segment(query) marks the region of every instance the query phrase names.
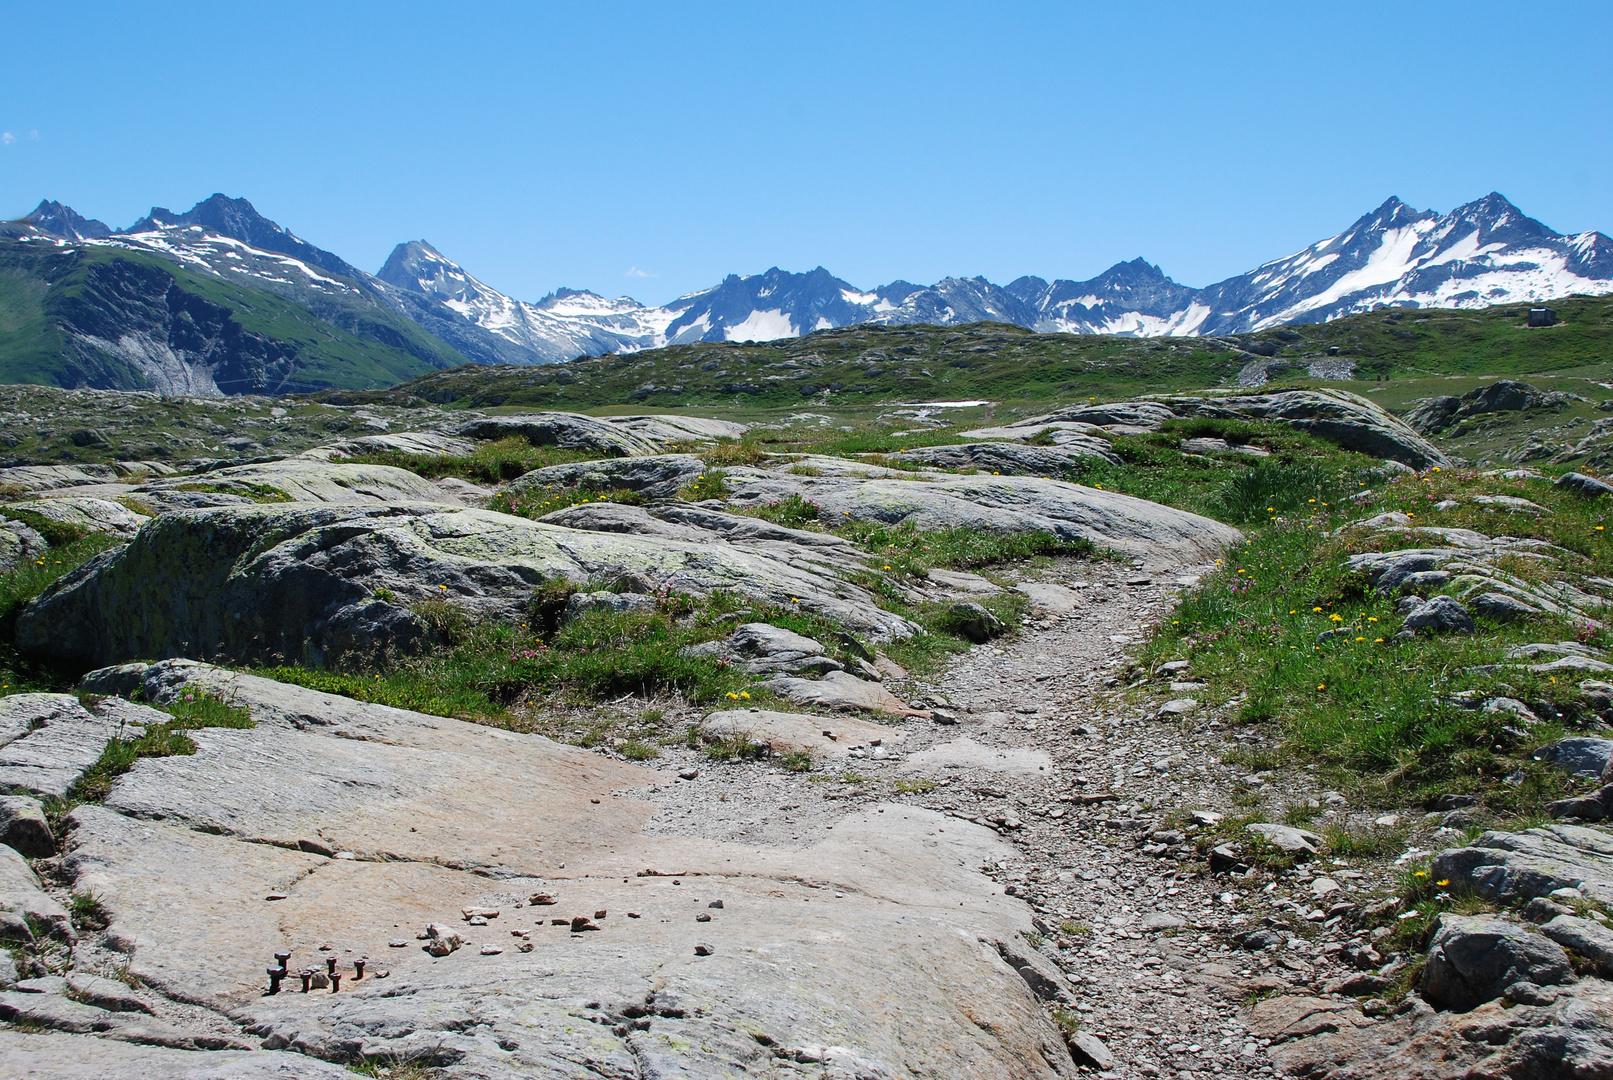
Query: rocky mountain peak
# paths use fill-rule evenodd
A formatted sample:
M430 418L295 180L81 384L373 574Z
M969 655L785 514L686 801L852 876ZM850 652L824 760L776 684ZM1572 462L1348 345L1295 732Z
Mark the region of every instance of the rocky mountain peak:
M112 235L112 229L99 220L85 218L70 207L54 200L42 200L40 204L22 220L26 223L45 232L70 240L96 239Z

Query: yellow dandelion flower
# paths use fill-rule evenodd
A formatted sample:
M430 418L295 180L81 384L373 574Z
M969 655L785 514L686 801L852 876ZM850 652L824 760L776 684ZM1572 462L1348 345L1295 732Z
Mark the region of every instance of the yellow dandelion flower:
M1437 887L1447 887L1450 883L1449 879L1443 879L1436 882Z

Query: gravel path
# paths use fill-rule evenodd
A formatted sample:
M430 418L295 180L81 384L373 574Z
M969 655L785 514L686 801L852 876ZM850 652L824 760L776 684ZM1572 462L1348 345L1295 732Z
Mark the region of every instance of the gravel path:
M1288 871L1250 870L1212 874L1197 853L1192 812L1242 813L1235 793L1257 791L1272 821L1283 806L1317 799L1314 827L1369 824L1373 815L1352 813L1335 794L1330 804L1304 769L1287 776L1255 776L1222 760L1237 743L1260 737L1207 708L1175 715L1161 704L1189 700L1198 687L1186 670L1152 677L1133 668L1129 653L1207 567L1183 567L1146 575L1108 563L1067 562L1044 572L1036 580L1061 585L1064 612L1041 608L1015 637L962 655L937 679L894 685L917 705L940 708L952 721L902 720L882 746L854 749L846 762L801 775L764 763L715 763L684 749L667 755L669 782L639 793L662 805L654 830L734 841L805 846L821 838L857 802L897 801L925 806L996 827L1018 853L986 869L999 886L1025 899L1036 914L1042 951L1067 971L1069 1002L1053 1006L1113 1052L1112 1077L1279 1076L1266 1057L1267 1039L1247 1025L1249 1002L1293 989L1316 990L1362 973L1343 962L1346 949L1371 947L1363 935L1351 936L1350 915L1379 893L1391 868L1319 858ZM1246 952L1234 937L1264 930L1269 947ZM697 777L672 781L678 768Z

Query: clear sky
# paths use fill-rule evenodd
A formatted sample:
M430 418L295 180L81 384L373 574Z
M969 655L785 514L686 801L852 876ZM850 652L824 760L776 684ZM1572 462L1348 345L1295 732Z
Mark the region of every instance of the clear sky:
M20 216L45 196L122 227L157 204L181 211L215 191L243 197L303 237L373 272L397 241L424 238L493 286L525 300L566 285L658 303L737 273L824 266L859 287L952 275L1086 277L1140 254L1191 286L1222 279L1335 232L1391 195L1442 211L1496 189L1558 231L1613 230L1613 2L1037 3L666 3L28 3L0 0L7 49L0 67L0 217Z

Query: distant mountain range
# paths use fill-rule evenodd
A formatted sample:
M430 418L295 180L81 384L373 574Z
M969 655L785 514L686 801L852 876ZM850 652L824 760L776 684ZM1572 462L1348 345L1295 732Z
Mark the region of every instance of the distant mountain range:
M182 214L158 207L126 229L116 230L49 200L9 228L12 241L77 249L120 249L157 256L193 274L276 295L371 348L405 353L380 367L432 369L464 359L485 363L536 364L699 341L770 340L863 323L952 325L995 320L1039 331L1147 336L1240 334L1286 323L1313 323L1379 307L1467 307L1613 292L1613 240L1600 232L1560 235L1494 193L1442 215L1390 199L1343 231L1293 254L1202 289L1181 285L1141 258L1119 263L1086 282L1025 276L1000 287L981 277L949 278L925 287L900 280L864 291L820 268L802 274L779 270L737 276L659 307L561 288L535 303L516 300L488 286L423 240L399 244L373 276L260 215L248 201L216 194ZM207 392L208 382L170 341L155 361L148 355L164 329L154 324L117 358L159 389ZM320 381L296 355L283 362L281 386L319 385ZM398 328L400 318L426 332L440 347L426 346ZM0 378L9 369L0 354Z

